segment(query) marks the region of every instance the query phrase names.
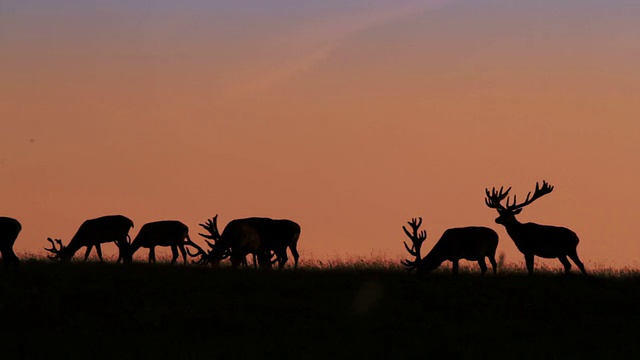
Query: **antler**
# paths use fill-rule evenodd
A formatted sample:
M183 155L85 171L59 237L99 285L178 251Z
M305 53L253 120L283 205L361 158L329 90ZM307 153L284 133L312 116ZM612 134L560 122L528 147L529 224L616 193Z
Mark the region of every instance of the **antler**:
M193 254L190 252L188 246L186 249L189 255L193 257L197 256L201 254L206 254L206 252L198 245L188 238L187 239L185 242L185 245L188 245L193 247L198 251L194 254Z
M514 195L512 203L508 196L511 186L503 193L503 186L498 193L494 187L491 193L486 188L486 196L485 202L488 207L503 210L514 211L522 208L530 204L539 198L549 193L553 190L553 187L543 180L542 186L536 181L536 187L532 197L530 192L528 193L524 202L518 204L516 195ZM507 197L506 206L502 205L501 201Z
M531 192L528 193L526 198L524 202L517 204L516 197L514 194L513 203L509 206L509 199L507 199L507 209L514 210L522 208L530 204L539 198L553 191L553 186L549 185L544 179L541 188L538 182L536 182L536 187L533 196L531 196Z
M508 195L509 191L512 190L510 186L505 192L502 186L497 192L495 186L490 193L488 189L485 189L486 194L485 203L488 207L493 208L500 209L504 210L506 208L500 202L505 199Z
M52 247L51 249L47 248L44 248L45 250L54 254L54 256L50 256L49 254L48 258L54 260L60 257L60 253L65 247L60 239L55 239L47 238L47 240L51 243ZM56 242L59 246L59 248L56 248Z
M186 246L186 250L189 255L189 256L194 257L200 256L200 259L192 261L194 262L192 263L199 264L207 264L209 261L210 254L211 250L210 249L208 253L198 245L192 241L191 241L188 237L186 242L185 240L185 245L188 245L193 247L198 251L195 253L191 253L188 246L187 248Z
M405 233L410 239L412 243L411 249L406 242L403 242L407 251L413 256L417 259L413 261L406 259L400 262L410 271L417 267L417 263L421 260L420 249L422 244L426 238L427 234L426 230L419 231L419 227L420 227L422 223L422 219L420 216L418 219L414 218L408 223L412 229L412 232L409 232L405 226L402 227Z
M198 234L206 239L210 239L214 241L213 244L207 240L205 240L210 247L214 248L216 242L220 237L217 225L217 219L218 215L216 214L212 219L208 219L205 224L198 224L206 230L209 234L198 233Z

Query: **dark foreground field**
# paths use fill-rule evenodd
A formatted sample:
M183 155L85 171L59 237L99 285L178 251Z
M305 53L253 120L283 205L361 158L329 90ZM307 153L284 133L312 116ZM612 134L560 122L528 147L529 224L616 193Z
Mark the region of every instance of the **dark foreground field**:
M263 272L259 271L137 264L130 266L89 263L56 264L42 261L25 261L17 272L0 271L0 353L0 358L127 359L272 358L276 359L379 358L537 358L639 358L640 352L640 279L638 275L599 275L587 277L544 274L529 277L521 273L505 273L494 276L462 275L454 278L446 272L420 277L400 271L370 268L318 269Z

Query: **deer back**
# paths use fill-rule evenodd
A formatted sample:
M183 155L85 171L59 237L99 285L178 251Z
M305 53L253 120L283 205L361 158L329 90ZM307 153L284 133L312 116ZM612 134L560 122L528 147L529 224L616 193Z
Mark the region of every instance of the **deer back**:
M513 240L517 248L524 253L531 253L535 255L547 258L553 258L564 255L575 250L579 242L579 239L576 233L569 229L564 227L536 224L538 223L525 223L506 228L509 235Z
M216 245L224 249L232 248L233 249L243 249L245 253L257 251L260 246L261 238L259 232L255 229L255 224L247 219L235 219L228 223L221 235L220 239Z
M130 228L133 227L133 222L127 217L120 215L110 215L88 220L82 223L78 230L69 243L66 250L74 253L83 246L96 245L100 243L126 241Z
M163 220L161 221L151 222L144 224L132 242L132 247L136 249L142 247L149 248L155 246L169 246L182 244L188 233L188 226L181 222L176 220Z
M300 232L300 226L296 223L287 219L277 219L253 217L245 219L258 233L260 237L260 247L266 250L281 250L286 248L298 239Z
M446 230L430 252L424 258L432 258L441 262L448 260L452 261L461 259L472 260L479 260L486 256L495 254L498 243L498 235L494 230L484 227L464 227L460 228L453 228Z

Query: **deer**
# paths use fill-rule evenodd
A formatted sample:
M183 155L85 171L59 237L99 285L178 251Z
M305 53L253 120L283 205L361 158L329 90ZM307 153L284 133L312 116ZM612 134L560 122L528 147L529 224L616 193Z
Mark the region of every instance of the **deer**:
M217 215L200 226L207 230L208 234L200 233L211 249L207 252L199 251L194 254L188 253L192 256L201 256L197 263L211 262L213 266L229 256L233 267L247 266L246 255L252 254L254 267L270 268L273 263L278 262L280 270L284 267L288 259L287 254L287 248L289 248L294 258L294 268L297 268L299 256L297 249L297 243L300 233L300 226L293 221L284 219L278 220L267 218L252 218L236 219L229 222L221 234L217 228ZM272 250L277 259L272 260Z
M288 260L287 249L290 250L294 259L294 269L298 267L299 255L297 248L297 244L301 230L300 226L296 222L286 219L272 219L268 218L253 217L251 218L241 219L247 222L258 231L261 241L261 250L267 254L259 254L258 259L261 256L265 257L268 253L270 259L272 250L276 258L272 263L278 262L278 268L282 269Z
M15 266L19 263L19 259L13 250L13 246L18 236L22 229L22 227L19 221L13 218L7 217L0 217L0 254L2 258L5 268L11 265Z
M533 223L521 223L516 219L516 215L520 214L523 208L529 205L541 197L552 192L554 188L543 180L542 185L537 182L533 195L529 191L524 202L518 203L515 194L511 203L509 196L510 187L505 191L503 186L497 191L495 187L490 191L485 188L485 204L490 208L496 209L499 215L495 222L504 226L508 234L514 242L517 248L524 256L527 270L530 275L534 273L534 256L551 259L556 258L562 263L566 274L569 274L572 266L567 257L571 259L578 267L582 274L586 274L586 270L577 253L577 247L579 239L575 232L567 228ZM506 204L502 203L506 198Z
M217 222L218 214L199 225L206 230L209 234L199 233L205 240L210 249L206 252L202 249L197 249L196 254L186 250L191 257L201 256L195 263L204 264L210 263L214 267L221 261L229 257L234 268L241 266L247 266L246 255L251 254L253 255L254 266L257 267L257 258L259 254L264 258L264 253L260 254L260 237L257 231L248 224L237 219L229 222L221 234L218 229Z
M452 261L452 274L457 276L459 268L459 260L463 259L471 261L477 261L483 276L487 270L486 257L490 261L494 275L497 271L497 265L495 255L498 243L498 234L493 230L487 227L475 226L447 229L436 243L428 254L421 258L420 252L422 244L427 237L427 230L418 230L422 224L422 217L408 221L411 231L402 226L404 232L411 241L411 247L404 241L405 247L409 254L415 257L414 261L406 259L401 262L409 272L415 269L418 274L427 273L436 269L445 261Z
M45 248L45 250L53 254L48 256L51 260L69 261L81 247L87 247L84 258L86 262L93 247L95 246L100 262L103 262L101 243L115 242L119 249L118 263L123 257L123 251L128 247L130 240L128 232L134 225L131 219L121 215L110 215L84 221L80 226L66 247L60 239L47 238L51 244L52 248Z
M163 220L144 224L137 235L124 252L123 259L124 263L131 263L134 253L142 247L149 249L148 263L156 263L155 250L155 246L170 246L172 253L171 265L175 263L178 257L178 251L179 249L183 259L184 265L187 265L187 261L185 245L189 245L203 251L198 245L191 241L188 233L189 229L187 225L177 220Z

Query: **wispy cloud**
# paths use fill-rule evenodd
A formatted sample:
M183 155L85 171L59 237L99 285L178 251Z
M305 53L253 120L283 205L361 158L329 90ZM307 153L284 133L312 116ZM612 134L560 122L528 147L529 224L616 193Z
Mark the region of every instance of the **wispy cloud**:
M281 61L276 64L262 64L257 60L256 68L257 73L251 74L248 78L237 83L233 89L234 93L242 95L251 95L269 88L281 82L289 80L314 68L330 57L341 45L344 41L357 34L370 29L399 20L413 14L429 10L455 2L455 0L426 0L398 1L384 7L378 7L374 9L367 9L357 13L324 18L295 27L289 33L290 35L279 37L268 41L273 51L281 54Z

